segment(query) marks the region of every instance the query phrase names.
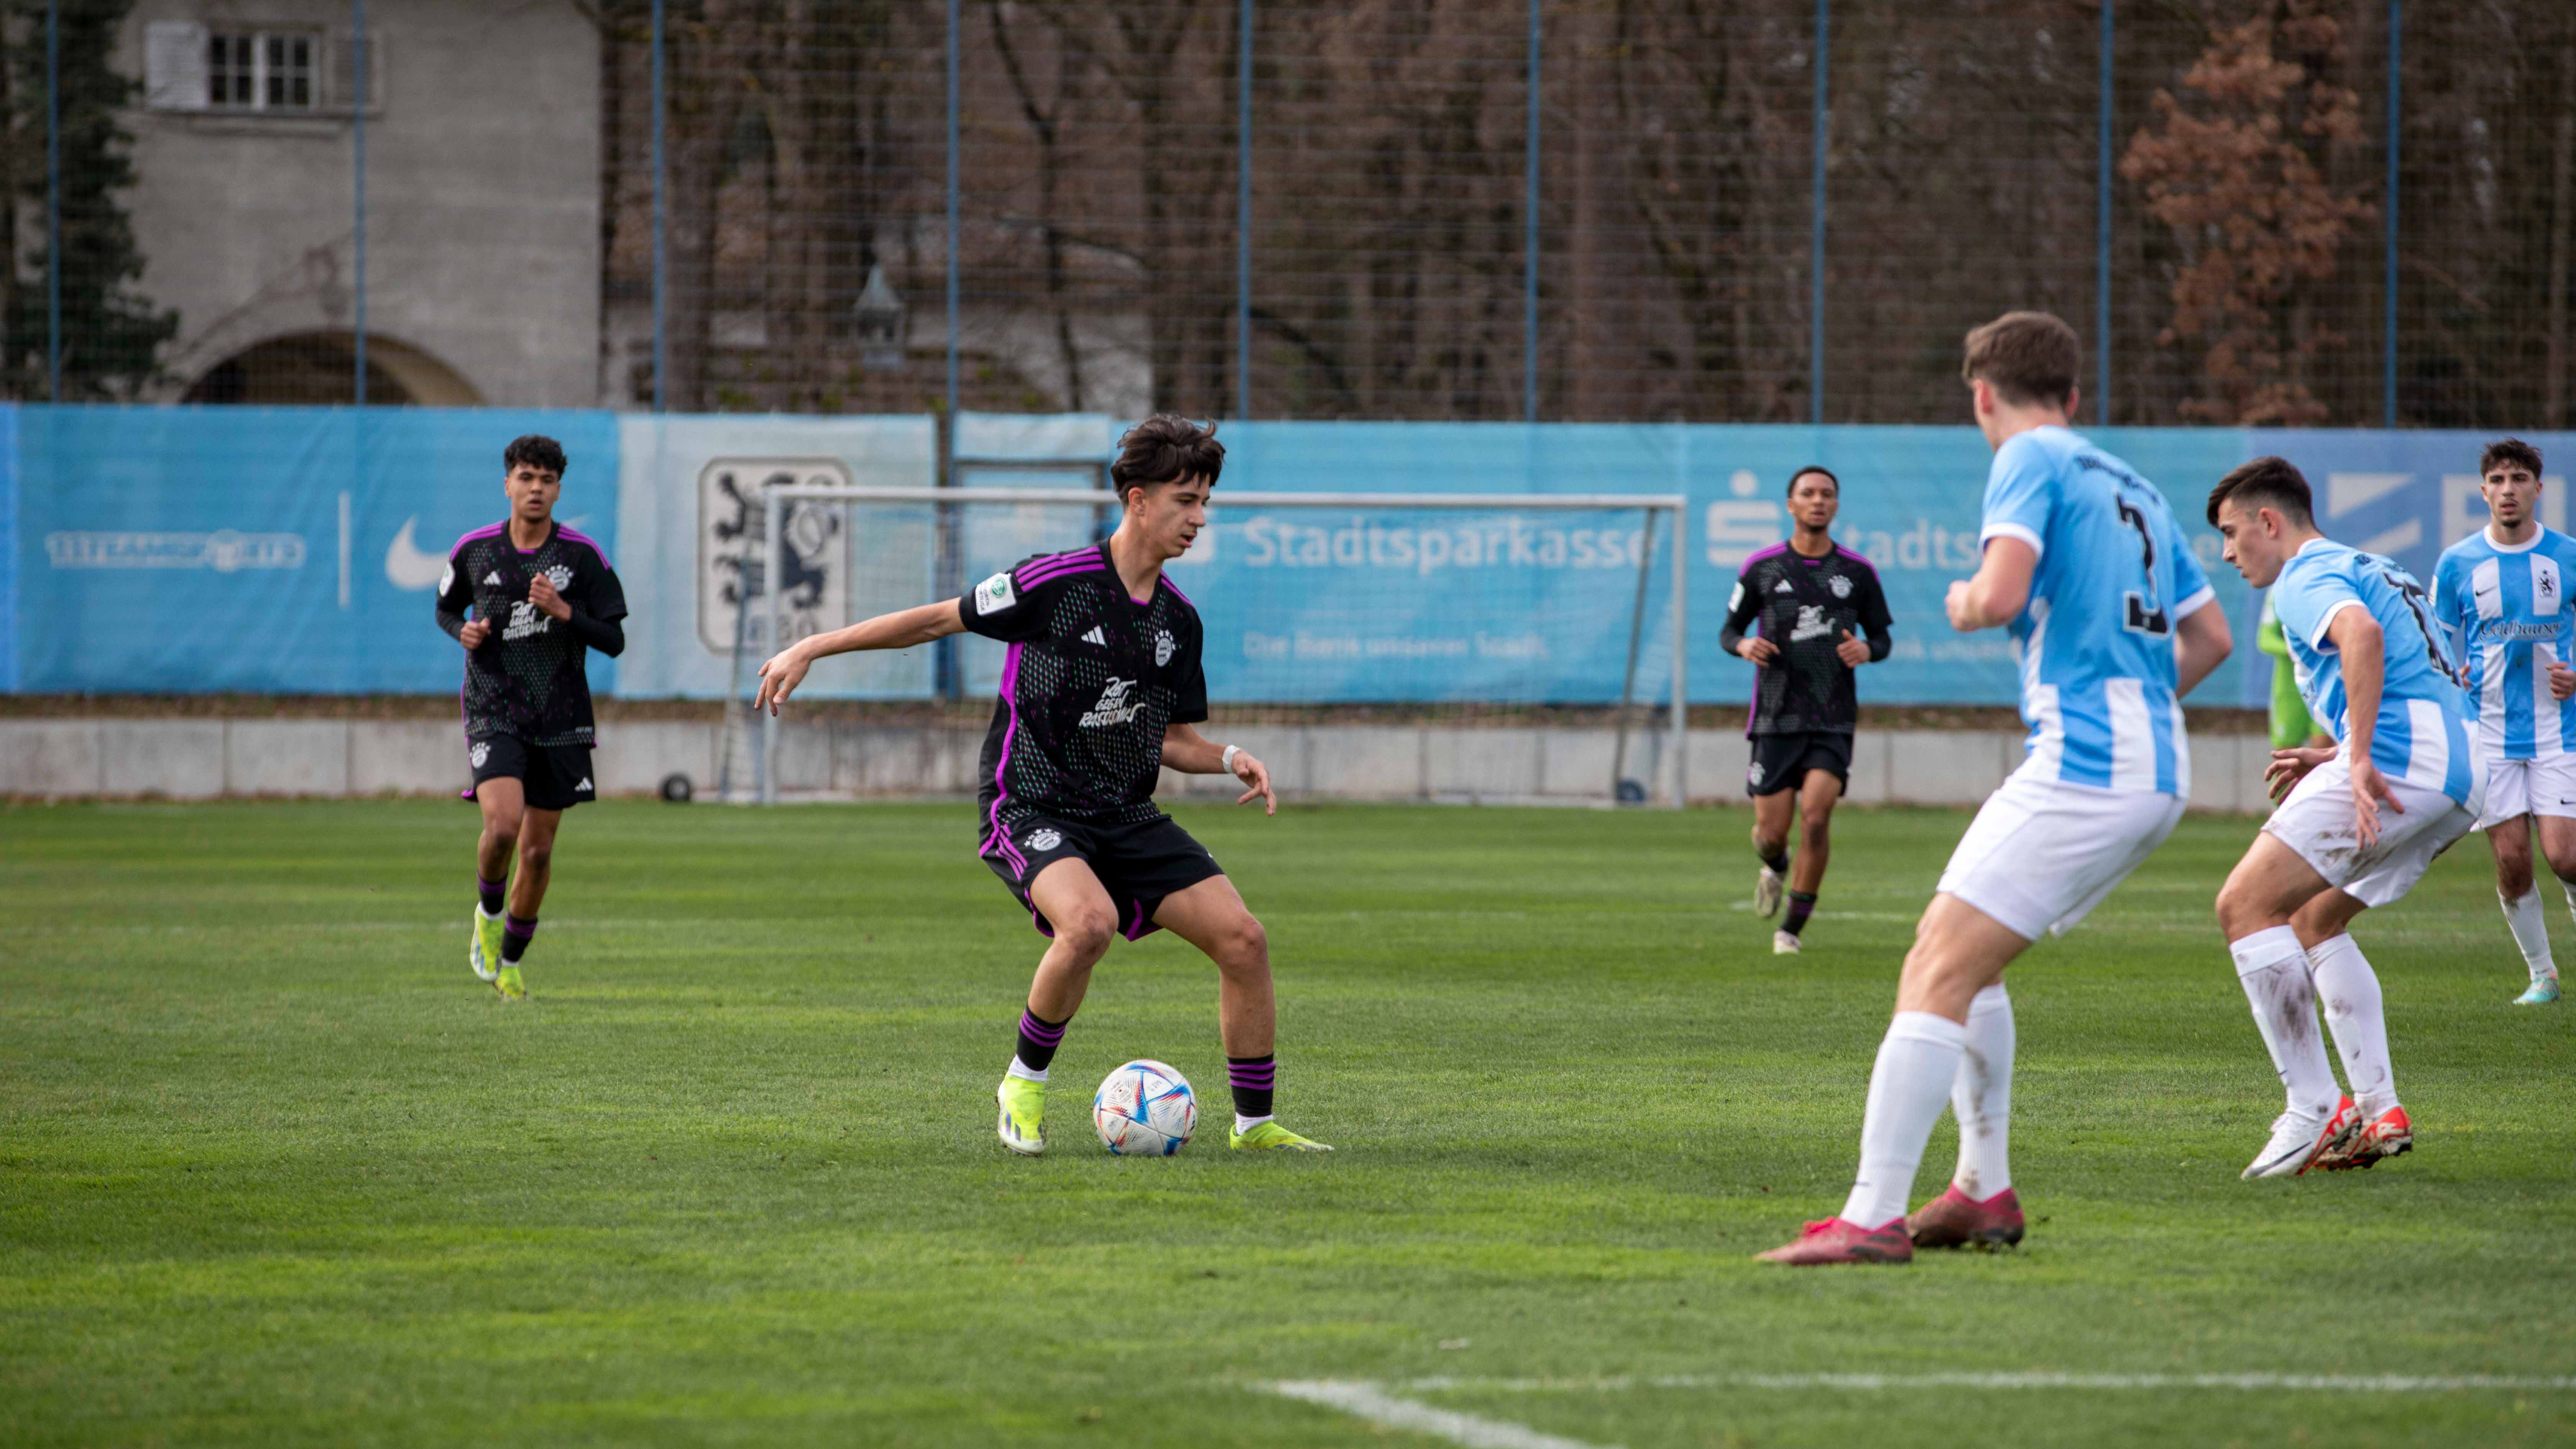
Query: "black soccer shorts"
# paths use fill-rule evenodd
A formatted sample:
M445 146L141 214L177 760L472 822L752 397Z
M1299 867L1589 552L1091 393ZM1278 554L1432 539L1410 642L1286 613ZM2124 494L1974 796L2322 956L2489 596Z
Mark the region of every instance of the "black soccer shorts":
M531 746L511 735L496 734L468 741L469 762L475 787L495 778L515 778L522 782L527 807L560 811L596 798L592 769L592 748L583 745ZM464 798L474 798L476 789L468 788Z
M1747 795L1758 797L1798 788L1810 770L1821 770L1831 774L1847 788L1853 736L1836 730L1755 735L1752 739L1751 763L1748 773Z
M1077 858L1087 863L1110 897L1123 935L1134 941L1161 928L1152 919L1164 898L1224 873L1208 851L1168 816L1137 825L1093 826L1040 814L1010 816L1008 830L998 830L987 820L980 855L1030 915L1037 931L1052 938L1055 932L1029 896L1029 884L1046 868L1060 859Z

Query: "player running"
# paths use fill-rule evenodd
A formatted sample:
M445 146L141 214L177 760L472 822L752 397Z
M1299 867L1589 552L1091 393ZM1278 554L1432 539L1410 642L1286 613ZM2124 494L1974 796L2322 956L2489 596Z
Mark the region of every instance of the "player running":
M1960 633L2007 625L2020 662L2022 715L2031 728L2025 762L1986 802L1951 856L1904 963L1895 1011L1870 1077L1857 1178L1841 1211L1760 1257L1790 1265L1909 1262L1915 1247L2018 1244L2025 1224L2008 1170L2007 1131L2016 1030L2000 973L2039 937L2071 929L2169 835L2189 792L2189 756L2179 699L2228 656L2233 642L2210 587L2161 493L2122 462L2070 430L2081 347L2071 327L2048 313L2013 312L1967 334L1964 365L1978 424L1995 452L1984 499L1978 573L1949 587L1947 617ZM1920 1157L1946 1102L1959 1117L1959 1161L1950 1188L1910 1218L1904 1213Z
M1857 713L1854 671L1860 664L1885 660L1891 647L1890 613L1874 568L1866 559L1836 544L1827 533L1838 511L1839 479L1819 465L1793 473L1786 494L1794 529L1790 541L1752 555L1742 566L1719 638L1720 647L1757 665L1755 694L1747 725L1753 751L1747 789L1755 804L1752 843L1761 864L1754 905L1766 919L1778 912L1787 886L1788 916L1772 938L1775 954L1797 954L1829 859L1829 823L1834 806L1847 787ZM1793 810L1804 826L1793 870L1787 844Z
M2483 828L2495 858L2499 897L2506 920L2527 964L2529 983L2517 1006L2557 1002L2561 987L2549 946L2544 905L2534 878L2531 819L2535 816L2541 852L2576 912L2576 753L2576 674L2566 660L2575 615L2564 590L2576 577L2576 539L2537 523L2535 515L2542 486L2540 452L2516 438L2488 445L2480 460L2481 489L2492 514L2488 525L2444 551L2434 571L2433 616L2464 666L2465 683L2477 706L2482 750L2489 771Z
M1109 540L1067 553L1032 558L985 580L964 597L904 610L800 641L763 664L756 706L777 710L820 657L857 650L910 648L966 629L1010 644L981 762L981 856L1049 938L1019 1023L1015 1054L997 1090L999 1138L1013 1153L1043 1153L1043 1100L1050 1062L1112 938L1169 929L1207 954L1220 970L1220 1028L1235 1108L1234 1149L1330 1150L1273 1120L1275 1007L1265 932L1210 854L1151 801L1160 767L1198 774L1231 773L1247 787L1236 803L1276 802L1265 765L1246 751L1204 739L1193 726L1208 717L1199 615L1162 572L1200 532L1225 453L1210 429L1160 414L1128 431L1111 471L1123 517Z
M436 594L436 621L467 650L462 700L472 787L483 817L469 966L507 1001L525 998L520 964L536 930L549 879L552 848L563 810L596 797L590 758L596 731L585 669L586 649L620 655L627 607L620 582L595 542L552 518L567 460L559 442L531 434L510 442L504 454L508 519L464 534L454 546Z
M2244 1178L2298 1175L2314 1167L2363 1167L2411 1149L2411 1125L2395 1093L2378 980L2348 931L2362 909L2397 901L2479 818L2487 785L2476 720L2419 584L2392 560L2334 543L2316 531L2305 477L2285 459L2265 456L2232 470L2209 495L2208 516L2226 539L2226 556L2255 587L2270 587L2311 712L2340 747L2276 750L2266 776L2278 805L2217 896L2216 910L2256 1023L2287 1092L2287 1105ZM2315 1024L2320 998L2352 1092L2341 1099Z

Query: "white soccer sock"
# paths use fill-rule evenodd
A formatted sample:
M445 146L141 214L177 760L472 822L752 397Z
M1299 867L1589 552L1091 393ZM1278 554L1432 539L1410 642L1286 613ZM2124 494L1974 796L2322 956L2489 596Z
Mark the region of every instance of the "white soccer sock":
M2538 886L2535 884L2518 899L2507 899L2499 892L2499 899L2510 930L2525 959L2531 978L2536 981L2556 975L2545 922L2545 912ZM2571 910L2576 910L2576 894L2571 894Z
M1238 1135L1249 1131L1261 1124L1275 1120L1271 1114L1255 1117L1248 1117L1238 1113L1235 1117L1233 1131Z
M2355 1101L2365 1121L2373 1120L2398 1105L2388 1047L2381 988L2372 969L2348 933L2317 944L2308 952L2316 991L2321 1001Z
M2230 943L2230 952L2259 1030L2287 1093L2287 1105L2293 1110L2330 1116L2340 1096L2318 1027L2315 984L2311 980L2309 962L2292 929L2285 925L2258 931Z
M1999 982L1980 991L1972 1001L1965 1029L1964 1047L1953 1082L1950 1102L1959 1127L1959 1154L1953 1184L1969 1198L1983 1202L2011 1186L2008 1158L2010 1095L2016 1038L2013 1014L2004 986Z
M1899 1012L1894 1016L1877 1055L1867 1098L1858 1175L1840 1217L1865 1228L1876 1228L1903 1217L1919 1161L1957 1075L1968 1028L1928 1012Z
M1048 1081L1048 1071L1044 1069L1032 1069L1026 1066L1015 1053L1005 1075L1044 1084Z

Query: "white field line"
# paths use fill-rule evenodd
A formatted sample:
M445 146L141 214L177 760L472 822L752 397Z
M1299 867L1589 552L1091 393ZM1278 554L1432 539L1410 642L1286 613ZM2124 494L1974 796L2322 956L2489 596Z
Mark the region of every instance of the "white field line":
M2444 1375L2314 1375L2271 1373L2201 1374L2134 1373L2130 1374L2039 1372L1940 1372L1916 1374L1777 1374L1622 1376L1591 1378L1511 1378L1431 1377L1398 1382L1391 1387L1410 1393L1467 1392L1558 1392L1733 1388L1788 1390L1830 1389L1903 1391L1930 1388L2121 1390L2229 1389L2383 1393L2438 1393L2471 1391L2576 1392L2576 1376Z
M1535 1431L1523 1426L1439 1408L1387 1394L1379 1385L1361 1381L1288 1381L1263 1386L1281 1395L1335 1408L1378 1426L1414 1431L1475 1449L1613 1449Z
M1590 1378L1428 1377L1387 1384L1354 1380L1283 1381L1259 1386L1273 1393L1341 1410L1374 1425L1420 1433L1476 1449L1616 1449L1544 1433L1522 1425L1439 1408L1398 1394L1466 1393L1619 1392L1641 1389L1687 1390L1706 1389L1896 1391L1942 1388L2007 1390L2168 1391L2182 1389L2402 1394L2482 1391L2543 1392L2576 1390L2576 1376L2203 1374L2089 1374L2046 1372L1937 1372L1918 1374L1790 1374L1611 1376Z

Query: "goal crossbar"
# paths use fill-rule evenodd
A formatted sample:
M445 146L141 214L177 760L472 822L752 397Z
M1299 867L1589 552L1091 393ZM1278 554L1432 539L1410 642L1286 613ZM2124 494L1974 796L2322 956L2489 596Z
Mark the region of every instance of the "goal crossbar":
M1671 514L1670 547L1671 582L1669 746L1672 756L1671 803L1678 808L1687 804L1687 632L1688 544L1683 521L1689 500L1682 494L1563 494L1234 491L1210 500L1209 508L1361 508L1561 511L1640 510ZM769 503L801 500L949 505L998 504L1101 508L1114 506L1114 493L1098 488L979 488L883 487L777 484L759 490ZM764 506L764 569L766 578L778 578L783 551L782 507ZM760 795L765 802L774 799L775 715L763 715ZM779 639L781 590L766 590L771 646Z

